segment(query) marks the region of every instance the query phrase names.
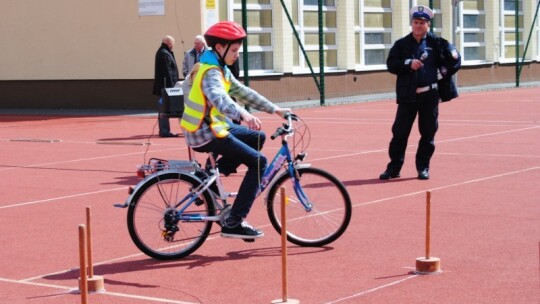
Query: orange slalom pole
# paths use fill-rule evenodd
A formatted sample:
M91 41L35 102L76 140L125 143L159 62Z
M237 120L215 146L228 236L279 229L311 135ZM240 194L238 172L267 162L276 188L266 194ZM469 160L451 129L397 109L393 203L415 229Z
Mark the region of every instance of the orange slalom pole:
M79 286L81 297L81 304L88 304L88 296L87 273L87 267L86 258L87 250L86 245L87 245L85 225L81 224L79 227L79 244L80 266L80 279Z
M431 192L427 190L426 195L426 243L425 254L425 258L428 259L430 258L430 239L431 221L430 217L431 201Z
M286 208L287 200L285 188L281 186L281 225L282 223L281 232L282 259L282 298L283 302L287 302L288 292L287 285L288 287L287 276L287 231Z
M86 207L86 223L87 239L86 237L87 243L87 250L88 270L88 276L91 280L93 278L94 274L93 264L92 251L91 229L91 209L90 207Z

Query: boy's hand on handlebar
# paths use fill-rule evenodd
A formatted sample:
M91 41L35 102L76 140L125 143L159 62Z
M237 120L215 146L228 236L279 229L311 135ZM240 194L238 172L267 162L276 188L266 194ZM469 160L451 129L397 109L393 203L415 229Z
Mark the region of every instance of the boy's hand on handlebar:
M275 113L281 117L281 118L285 118L285 115L288 113L292 113L292 112L291 108L279 108L275 110Z

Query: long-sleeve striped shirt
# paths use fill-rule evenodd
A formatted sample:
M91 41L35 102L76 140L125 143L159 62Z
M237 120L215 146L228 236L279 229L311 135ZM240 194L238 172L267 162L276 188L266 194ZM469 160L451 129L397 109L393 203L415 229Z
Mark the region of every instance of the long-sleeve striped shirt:
M212 106L216 107L220 112L230 119L239 120L242 112L247 111L230 98L231 96L236 98L240 103L248 105L257 110L269 113L274 113L278 108L277 106L251 88L245 86L232 76L232 75L226 66L223 71L225 75L231 82L231 86L228 94L226 93L225 88L222 82L222 75L220 70L216 69L209 69L206 73L202 81L202 90L209 104L208 109ZM215 138L208 124L204 120L200 128L194 132L183 130L187 144L192 147L198 147L203 145ZM184 98L188 98L190 92L184 92Z

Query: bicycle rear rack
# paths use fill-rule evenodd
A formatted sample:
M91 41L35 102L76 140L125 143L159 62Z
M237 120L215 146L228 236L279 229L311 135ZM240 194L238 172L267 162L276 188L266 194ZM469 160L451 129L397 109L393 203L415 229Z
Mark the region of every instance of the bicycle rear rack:
M193 172L197 170L200 166L196 161L186 160L167 160L156 158L151 158L147 164L137 166L137 176L144 178L148 174L152 174L159 171L166 170L175 170L187 172Z

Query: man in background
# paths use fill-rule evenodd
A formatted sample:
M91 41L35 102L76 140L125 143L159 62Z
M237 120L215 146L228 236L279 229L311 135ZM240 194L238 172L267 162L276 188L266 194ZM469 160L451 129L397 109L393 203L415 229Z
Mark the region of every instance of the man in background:
M179 79L179 74L177 64L174 56L173 49L175 41L172 36L167 35L163 38L162 43L155 55L155 74L154 79L153 94L160 97L158 102L160 105L163 101L161 97L163 88L172 88ZM160 112L158 115L159 135L161 137L177 137L178 134L171 133L169 119L165 114Z
M199 62L199 59L206 50L206 43L204 37L201 35L196 35L194 42L194 47L187 52L186 53L183 62L183 70L182 70L184 78L189 75L192 68L195 63Z

